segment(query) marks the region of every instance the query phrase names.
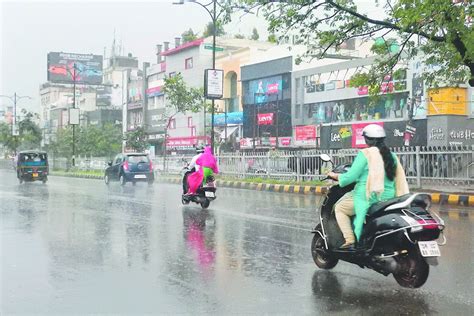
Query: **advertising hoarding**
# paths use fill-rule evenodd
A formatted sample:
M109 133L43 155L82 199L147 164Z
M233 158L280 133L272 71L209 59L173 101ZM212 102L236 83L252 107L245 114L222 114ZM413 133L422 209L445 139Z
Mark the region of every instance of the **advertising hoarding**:
M273 123L273 121L274 113L261 113L257 115L258 120L258 125L272 125Z
M227 114L227 124L230 125L241 125L243 122L243 112L230 112L228 113ZM225 126L226 121L225 114L216 114L218 115L214 115L214 125L217 126Z
M68 83L70 84L74 82L82 84L92 84L90 85L102 84L103 74L102 70L103 64L103 57L100 55L53 52L47 54L47 79L49 82L62 83Z
M282 76L275 76L271 77L255 80L249 81L249 93L246 94L246 97L250 100L247 100L246 104L259 104L267 102L271 100L282 100Z
M376 124L381 126L384 127L384 123L382 122L374 122L370 123L364 123L352 124L352 148L363 148L367 147L364 137L362 134L363 129L368 125L372 124Z

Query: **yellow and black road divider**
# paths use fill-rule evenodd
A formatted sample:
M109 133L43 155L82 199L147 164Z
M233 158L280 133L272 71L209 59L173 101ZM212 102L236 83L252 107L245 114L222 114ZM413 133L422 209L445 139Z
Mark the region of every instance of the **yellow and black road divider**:
M223 187L241 189L246 189L260 191L265 191L281 193L291 193L307 195L320 195L326 193L329 187L319 186L312 186L292 184L291 185L281 184L256 183L237 181L221 180L217 180L217 187ZM429 193L432 198L432 202L436 204L447 205L445 204L463 206L474 206L474 195L462 194ZM162 178L162 181L174 183L181 183L181 178Z

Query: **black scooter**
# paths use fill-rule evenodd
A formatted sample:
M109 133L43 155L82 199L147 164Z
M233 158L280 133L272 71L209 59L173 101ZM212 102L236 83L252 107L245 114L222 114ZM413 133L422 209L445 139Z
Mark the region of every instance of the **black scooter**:
M439 245L447 244L443 231L445 226L443 220L436 214L429 210L431 203L431 197L426 194L409 194L386 201L374 204L369 208L360 241L354 249L340 249L339 247L345 242L336 220L334 210L335 203L345 194L353 190L354 184L343 188L336 184L329 189L320 206L320 223L311 231L314 235L311 247L314 262L320 269L331 269L335 267L339 260L350 262L364 268L370 268L386 276L392 274L400 286L411 288L417 288L422 286L427 280L429 273L429 265L438 265L437 259L440 255ZM332 172L339 173L346 172L351 165L339 165ZM326 162L331 162L331 158L324 153L320 158ZM442 244L438 244L437 240L442 234L443 240Z
M187 167L183 168L183 185L182 204L186 205L192 202L200 204L203 209L207 209L210 205L211 201L216 200L216 189L217 191L215 179L213 176L208 176L206 179L205 184L200 186L196 192L196 194L190 195L186 195L187 189L187 176L196 170L192 169L192 170Z

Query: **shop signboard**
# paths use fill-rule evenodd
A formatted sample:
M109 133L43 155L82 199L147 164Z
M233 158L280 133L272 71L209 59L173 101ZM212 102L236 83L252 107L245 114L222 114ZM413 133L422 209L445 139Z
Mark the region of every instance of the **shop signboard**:
M352 124L352 148L363 148L367 147L364 137L362 134L363 129L368 125L372 124L376 124L381 126L383 127L384 126L384 122L373 122L369 123L362 123Z
M316 126L314 125L306 125L304 126L296 126L295 129L295 145L298 146L315 146L316 144Z
M400 147L423 146L427 145L426 137L427 123L427 119L422 119L418 120L414 120L410 122L404 121L384 122L384 128L387 134L386 143L388 147Z
M428 141L428 146L434 147L445 146L474 146L474 120L466 117L458 116L431 116L428 121L427 135Z
M272 125L273 123L273 121L274 113L260 113L257 115L258 119L258 125Z

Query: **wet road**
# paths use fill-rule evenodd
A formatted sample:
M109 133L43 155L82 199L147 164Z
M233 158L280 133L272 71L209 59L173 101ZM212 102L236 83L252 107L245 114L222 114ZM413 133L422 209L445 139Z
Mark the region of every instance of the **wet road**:
M318 221L314 207L317 197L228 189L220 189L216 200L206 212L196 205L181 206L179 186L168 184L142 185L121 187L114 182L109 188L102 181L53 177L48 184L30 183L19 185L11 172L0 170L1 250L1 314L82 314L91 313L140 314L176 313L201 314L302 314L321 315L331 312L339 314L441 314L472 315L474 311L474 217L446 217L448 246L443 247L440 265L432 269L430 277L423 288L416 290L403 289L391 278L342 262L332 271L320 271L313 263L310 252L311 235L308 231Z

